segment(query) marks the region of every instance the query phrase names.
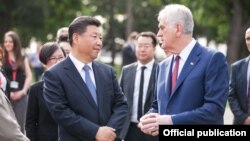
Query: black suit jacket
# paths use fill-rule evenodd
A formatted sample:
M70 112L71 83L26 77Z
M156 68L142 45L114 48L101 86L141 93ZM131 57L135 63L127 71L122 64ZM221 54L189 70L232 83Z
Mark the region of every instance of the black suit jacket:
M123 129L121 135L122 138L126 138L125 137L128 131L131 120L131 115L132 113L133 103L134 85L135 81L136 71L138 64L137 62L123 67L120 80L120 85L124 93L127 98L128 102L128 111L126 119L126 121L124 124ZM154 62L151 74L147 92L146 99L144 107L144 111L146 114L148 110L149 110L154 99L155 94L154 93L155 88L156 72L157 64L158 63Z
M129 44L128 44L122 48L122 66L123 66L136 62L137 60L135 53L135 51L133 50L131 45Z
M248 65L250 57L247 57L243 59L236 62L231 65L232 70L231 75L230 87L229 92L229 96L228 98L229 104L234 116L234 124L243 124L246 119L248 116L248 106L247 87L247 77Z
M44 79L45 83L44 88L44 97L50 111L53 117L59 125L59 141L79 141L83 140L88 141L94 141L97 132L100 126L108 126L116 129L117 136L119 136L122 126L124 122L127 111L127 104L125 96L123 94L115 76L114 70L111 67L104 64L93 61L92 65L95 77L98 107L95 103L84 81L77 70L70 58L68 57L45 72Z
M43 97L43 80L32 85L28 93L29 95L29 101L27 110L26 123L26 134L28 138L32 141L57 141L58 137L58 128L56 123L52 118L49 112L46 104Z

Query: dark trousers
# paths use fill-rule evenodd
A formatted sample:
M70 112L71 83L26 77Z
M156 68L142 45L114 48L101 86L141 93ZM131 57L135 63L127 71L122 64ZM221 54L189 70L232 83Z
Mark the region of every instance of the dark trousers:
M129 127L128 132L124 140L125 141L158 141L158 136L152 137L154 136L148 135L146 134L141 131L140 128L137 127L137 123L135 123L131 122Z

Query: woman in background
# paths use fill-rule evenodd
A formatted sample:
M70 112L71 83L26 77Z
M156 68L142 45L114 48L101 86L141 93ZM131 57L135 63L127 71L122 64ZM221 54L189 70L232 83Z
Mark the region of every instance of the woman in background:
M58 137L57 125L50 115L43 97L43 84L44 84L43 80L40 81L32 85L29 92L29 100L27 113L26 124L26 133L28 138L32 141L57 141ZM42 46L40 51L39 58L42 63L45 67L47 69L48 69L65 58L65 55L63 51L58 45L58 44L51 42L47 42L49 43L46 43Z
M28 102L27 91L29 88L32 81L32 74L31 69L29 65L28 59L24 56L22 56L21 49L21 43L19 38L17 34L13 31L10 31L4 34L4 59L3 68L8 80L10 81L10 100L13 106L14 111L22 132L25 133L25 123L27 107Z

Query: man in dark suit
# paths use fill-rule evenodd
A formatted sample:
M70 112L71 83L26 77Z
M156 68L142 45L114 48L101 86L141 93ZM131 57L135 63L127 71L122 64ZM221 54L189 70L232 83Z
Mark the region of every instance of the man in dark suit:
M228 99L231 110L233 112L234 118L234 124L246 125L250 125L250 66L249 61L250 57L249 56L232 64L231 80L230 83L229 95ZM246 31L245 36L246 44L249 51L250 51L250 29L249 27Z
M223 118L229 87L229 77L226 58L222 53L215 50L203 47L192 37L194 24L191 11L186 6L177 4L172 4L166 6L159 14L158 21L159 19L159 30L157 35L162 41L162 47L164 48L174 55L159 65L159 74L157 82L157 95L156 99L153 103L150 113L142 117L139 126L143 132L154 136L158 134L158 125L197 124L223 124Z
M116 78L114 71L111 67L104 64L93 61L98 55L102 47L102 41L101 22L94 18L86 16L82 16L73 20L69 27L69 40L72 47L71 53L69 55L66 59L54 66L45 73L44 78L44 97L52 116L59 125L59 140L62 141L110 141L119 140L118 138L127 113L127 104L126 99L121 90Z
M121 136L126 141L152 141L157 140L157 137L153 137L143 133L137 126L138 120L141 116L149 110L154 99L154 93L156 72L157 64L154 58L155 53L156 49L157 41L155 34L151 32L141 32L137 37L136 55L138 62L128 65L123 67L121 75L120 84L122 89L124 93L127 97L129 109L126 120L125 124L124 124ZM142 75L142 67L146 67L145 68ZM143 75L142 82L139 81Z
M129 34L128 39L127 41L122 49L122 66L123 66L136 62L137 59L135 53L136 37L138 34L137 32L133 32Z

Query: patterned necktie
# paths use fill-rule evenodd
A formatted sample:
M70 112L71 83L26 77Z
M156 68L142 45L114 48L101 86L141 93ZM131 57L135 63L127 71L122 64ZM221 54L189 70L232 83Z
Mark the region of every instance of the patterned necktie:
M178 74L179 62L180 56L177 56L176 55L174 68L172 73L171 88L171 93L173 91L176 84Z
M144 78L144 71L146 68L147 67L143 66L141 68L141 72L140 85L139 90L138 105L138 109L137 116L138 122L141 117L142 117L143 113L143 103L142 105L143 97L143 92Z
M93 82L92 81L89 73L90 67L87 65L86 64L83 68L85 72L85 82L94 100L97 105L97 100L96 89Z

